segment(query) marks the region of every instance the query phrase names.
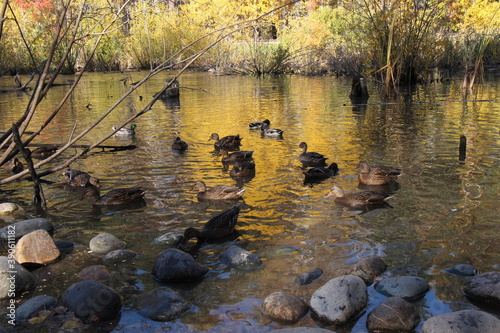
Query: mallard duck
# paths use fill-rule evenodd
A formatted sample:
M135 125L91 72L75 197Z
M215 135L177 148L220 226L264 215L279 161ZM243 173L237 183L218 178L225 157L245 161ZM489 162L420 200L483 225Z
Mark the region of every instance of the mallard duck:
M230 176L235 177L254 177L255 175L255 163L251 161L244 161L240 162L236 162L234 166L230 171Z
M172 144L172 148L173 150L184 151L188 149L188 144L179 137L176 137L173 143Z
M123 188L112 190L101 197L99 191L95 186L91 186L87 188L84 194L83 199L88 198L91 200L93 205L101 206L122 205L130 204L136 202L142 201L144 196L145 192L144 190L138 187L132 188Z
M249 124L249 128L252 130L260 130L265 126L270 126L270 121L267 119L263 121L262 122L258 121L253 122Z
M336 163L332 163L328 168L320 167L314 167L302 173L305 175L306 179L319 180L329 178L338 174L339 169L337 164Z
M14 157L5 163L3 167L4 167L5 170L13 173L16 174L24 170L24 166L20 160L16 157Z
M197 197L199 201L206 200L227 200L238 199L242 197L246 189L234 186L218 185L207 189L206 185L202 180L198 180L193 188L194 189L198 190Z
M71 169L67 169L63 174L67 184L70 186L83 187L93 186L99 189L100 187L100 183L98 178L91 176L87 173L82 171Z
M123 127L117 130L117 129L118 128L113 126L112 129L118 131L113 135L118 136L134 136L135 134L135 129L137 126L136 124L132 124L131 123L130 128Z
M57 147L55 146L50 146L46 147L41 147L37 148L32 151L30 151L30 154L32 158L43 159L45 159L57 152Z
M197 238L198 240L197 244L201 244L203 242L207 240L212 240L225 237L230 235L234 231L235 227L241 207L239 205L235 205L230 209L214 217L207 222L200 231L200 230L190 227L185 230L183 237L183 239L179 245L182 246L188 241L192 238Z
M238 150L241 145L241 141L243 139L238 135L232 135L219 138L219 135L216 133L212 133L209 139L210 140L215 140L214 146L216 150L222 150L220 149L229 150Z
M359 165L360 172L358 175L358 179L360 183L367 185L383 185L391 182L395 182L401 174L401 170L394 168L386 166L376 165L378 166L369 166L367 162L362 161Z
M359 190L345 193L342 188L338 185L334 185L329 193L324 197L335 196L334 201L353 208L358 208L370 206L379 206L388 205L387 201L392 197L386 193L364 190Z
M230 153L229 152L225 150L221 150L218 156L222 156L222 160L221 158L222 163L226 164L233 163L240 161L248 161L252 159L253 157L253 151L238 151Z
M316 152L307 152L307 144L304 142L300 142L299 147L303 150L301 154L299 156L299 160L306 166L322 166L326 164L325 162L327 158L323 157L325 156Z
M261 130L261 135L266 137L277 138L282 138L283 134L284 131L280 129L273 129L269 128L269 125L265 123L262 127Z

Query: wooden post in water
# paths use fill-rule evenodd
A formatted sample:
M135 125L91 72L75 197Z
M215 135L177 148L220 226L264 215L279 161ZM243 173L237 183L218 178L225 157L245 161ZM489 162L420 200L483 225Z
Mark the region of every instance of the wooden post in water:
M463 162L466 158L466 150L467 140L464 134L460 136L459 153L459 161Z

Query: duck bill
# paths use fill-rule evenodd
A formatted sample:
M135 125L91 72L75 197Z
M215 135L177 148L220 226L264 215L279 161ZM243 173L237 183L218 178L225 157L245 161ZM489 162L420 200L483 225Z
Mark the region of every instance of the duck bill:
M334 195L333 192L329 192L323 197L326 198Z

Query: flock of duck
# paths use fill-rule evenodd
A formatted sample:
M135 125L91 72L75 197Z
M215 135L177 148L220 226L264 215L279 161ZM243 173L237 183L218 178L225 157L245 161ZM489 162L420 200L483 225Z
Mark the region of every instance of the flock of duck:
M101 196L99 191L100 184L98 179L83 171L69 169L63 173L67 186L84 188L83 198L89 198L93 204L98 206L125 205L144 200L145 191L139 187L114 189ZM242 138L238 135L231 135L220 138L217 133L213 133L208 140L214 140L214 147L226 169L230 165L234 165L229 173L233 177L251 178L255 176L255 164L253 160L253 151L239 151ZM233 233L241 209L240 205L236 205L209 220L201 230L190 228L186 229L180 247L193 238L198 238L197 246L205 241L225 237ZM344 192L340 186L334 185L325 197L334 196L334 201L354 209L372 208L382 206L388 206L388 200L392 197L390 192L365 189L349 192ZM308 169L304 173L306 181L317 182L337 175L339 170L338 166L335 162L326 167L326 157L320 153L307 151L308 147L305 142L301 142L299 146L302 150L298 158L304 167ZM401 175L401 170L392 167L379 165L370 165L364 161L359 164L359 170L358 178L360 185L377 187L394 184ZM192 188L197 191L197 197L198 201L209 200L239 200L244 194L247 189L237 186L219 185L208 188L202 180L198 180ZM253 122L249 124L250 130L260 130L263 137L282 138L283 130L270 128L270 121L266 119L261 122ZM172 149L181 152L188 149L189 145L177 136L172 144ZM122 128L117 131L117 135L134 135L136 126L132 123L131 128Z

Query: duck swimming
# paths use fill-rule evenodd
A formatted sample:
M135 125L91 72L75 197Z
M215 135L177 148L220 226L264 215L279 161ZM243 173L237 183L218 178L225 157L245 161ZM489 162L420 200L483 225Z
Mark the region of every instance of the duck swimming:
M30 152L31 157L39 159L45 159L57 152L57 147L53 146L48 146L50 147L41 147L37 148Z
M101 197L98 190L95 186L89 186L86 190L82 199L89 198L92 202L93 205L102 206L123 205L130 204L136 202L142 201L144 196L145 192L144 190L138 187L130 188L124 188L112 190Z
M234 162L243 161L247 161L252 160L253 156L253 151L238 151L230 153L229 152L225 150L221 150L219 154L219 156L223 156L221 160L223 164L236 163Z
M262 127L261 130L261 135L266 137L275 138L282 138L283 136L284 131L280 129L273 129L269 128L269 125L265 123Z
M337 175L339 170L337 163L332 163L328 168L320 167L314 167L302 173L305 175L306 180L317 180L326 179Z
M130 128L123 127L119 129L114 135L117 136L134 136L135 134L135 128L138 126L135 124L131 124ZM112 128L113 130L117 130L117 129L118 128L113 126Z
M67 169L63 174L66 182L69 186L76 187L86 187L93 186L99 189L100 187L100 183L98 178L91 176L87 173L82 171L71 169Z
M244 161L242 162L236 162L234 166L230 171L230 176L234 177L238 177L247 178L255 177L255 163L251 161Z
M325 156L316 152L307 152L307 145L305 142L301 142L299 145L300 148L302 148L302 152L299 156L299 160L301 161L304 166L323 166L326 164L325 162L327 158L323 157Z
M261 122L259 121L252 122L249 124L249 128L252 130L260 130L265 126L270 126L270 121L267 119L265 119L265 120Z
M360 172L358 175L358 179L361 184L370 185L382 185L394 182L399 178L402 170L386 166L379 165L373 166L369 166L367 162L362 161L359 165Z
M172 144L172 148L173 150L184 151L188 149L189 145L179 137L176 137L173 143Z
M334 185L329 193L324 197L335 196L334 201L341 204L348 206L352 208L359 208L373 206L386 206L388 205L387 201L393 197L388 194L380 192L371 191L365 190L360 190L349 192L344 192L342 188L338 185Z
M215 140L214 146L216 150L238 150L241 145L241 140L244 138L241 138L238 133L238 135L232 135L219 138L219 135L216 133L212 133L209 139L210 140Z
M240 199L243 195L246 190L247 189L234 186L218 185L207 189L206 185L202 180L198 180L193 188L194 189L198 190L197 197L199 201L208 200L225 200Z
M3 166L5 170L14 173L12 174L16 174L24 170L24 166L22 162L16 157L14 157L4 164L4 166Z

